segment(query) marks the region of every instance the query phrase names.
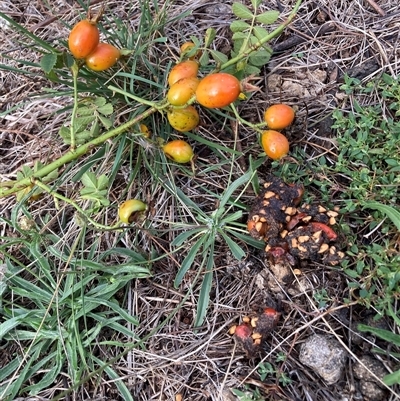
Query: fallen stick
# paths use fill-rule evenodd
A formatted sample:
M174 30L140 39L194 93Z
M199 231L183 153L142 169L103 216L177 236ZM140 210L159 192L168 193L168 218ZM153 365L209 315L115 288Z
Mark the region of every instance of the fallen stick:
M318 37L322 36L327 33L335 30L335 24L332 22L327 22L321 26L310 30L309 33L305 33L304 36L295 35L284 41L280 43L275 44L273 47L273 54L276 53L282 52L309 40Z
M366 0L369 4L376 12L382 16L385 16L386 14L386 12L373 0Z

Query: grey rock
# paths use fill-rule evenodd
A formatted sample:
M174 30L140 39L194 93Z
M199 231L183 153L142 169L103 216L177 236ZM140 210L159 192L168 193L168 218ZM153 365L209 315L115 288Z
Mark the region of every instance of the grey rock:
M328 384L335 384L342 376L347 357L347 353L337 340L334 339L327 336L315 334L307 339L301 346L300 355L299 359L301 363L313 369Z
M388 373L382 363L376 359L369 355L363 355L354 363L353 368L354 376L359 379L379 383L383 376ZM372 371L374 375L370 373ZM377 375L378 379L375 378Z
M359 385L360 389L365 401L382 401L387 396L387 392L382 386L381 380L387 372L384 366L381 362L369 355L363 355L353 364L353 372L355 377L360 380Z
M364 401L382 401L387 399L387 392L376 384L375 382L367 381L361 381L360 384L360 390L363 396Z

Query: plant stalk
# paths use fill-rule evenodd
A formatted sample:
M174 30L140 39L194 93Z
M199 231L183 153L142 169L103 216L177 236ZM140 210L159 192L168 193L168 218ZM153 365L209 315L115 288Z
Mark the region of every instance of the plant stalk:
M64 155L58 159L42 168L36 172L34 172L32 176L28 177L16 182L11 188L4 190L0 188L0 198L8 196L26 188L32 183L31 179L40 179L51 173L51 172L60 168L64 165L82 156L95 147L101 145L109 139L118 136L145 118L157 111L153 106L133 119L82 145L75 149L70 150Z

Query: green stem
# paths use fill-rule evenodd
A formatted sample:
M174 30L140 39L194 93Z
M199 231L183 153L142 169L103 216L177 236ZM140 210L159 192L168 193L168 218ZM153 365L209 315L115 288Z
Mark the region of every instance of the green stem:
M265 123L263 123L253 124L249 122L241 117L240 116L234 104L232 103L230 106L236 118L241 124L246 125L250 127L254 130L260 133L262 132L262 129L260 129L261 126L265 126Z
M114 86L111 85L107 87L107 88L112 91L123 95L129 98L133 99L142 104L145 104L151 107L153 107L158 108L156 102L149 101L127 92Z
M58 159L42 168L36 172L31 176L15 182L12 188L5 190L0 189L0 198L13 194L29 186L32 179L40 179L48 175L53 171L58 169L64 165L82 156L95 147L101 145L109 139L118 136L145 118L157 111L157 108L150 108L133 119L82 145L75 149L71 149L64 155Z
M74 102L71 119L70 134L70 139L71 145L70 143L71 150L74 150L76 146L75 135L75 120L77 115L78 105L78 91L77 84L79 71L79 67L76 61L75 61L71 68L72 75L73 81L73 92Z
M279 35L283 32L286 27L290 24L296 15L299 8L301 4L302 0L297 0L297 1L292 11L285 22L280 25L273 31L253 45L249 51L239 54L235 57L231 59L221 66L220 69L223 70L231 66L236 64L243 59L247 57L252 53L257 50L267 42Z

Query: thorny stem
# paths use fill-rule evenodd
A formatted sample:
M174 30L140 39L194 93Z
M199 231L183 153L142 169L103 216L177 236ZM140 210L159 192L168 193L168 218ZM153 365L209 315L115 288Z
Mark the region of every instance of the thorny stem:
M53 171L74 160L86 154L89 150L102 144L109 139L119 135L145 118L157 111L157 106L153 106L135 118L116 128L115 128L75 149L72 142L73 136L71 135L71 149L63 156L34 173L32 177L27 177L18 181L11 181L7 183L12 188L4 190L0 187L0 198L8 196L22 190L30 185L32 179L39 179L44 177ZM225 69L230 66L235 64L247 57L253 52L259 49L265 43L282 33L287 26L292 22L301 4L302 0L298 0L286 21L269 34L253 45L249 51L240 54L223 64L220 69ZM71 134L73 128L73 123L71 123ZM77 107L75 100L74 108ZM74 98L75 96L75 87L74 89Z
M58 159L40 169L31 176L14 183L11 189L4 190L0 189L0 198L13 194L25 188L31 184L31 179L40 179L51 173L51 172L76 159L87 153L89 150L102 144L109 139L121 134L145 118L157 111L157 108L152 107L133 119L82 145L75 149L71 149L64 155Z

